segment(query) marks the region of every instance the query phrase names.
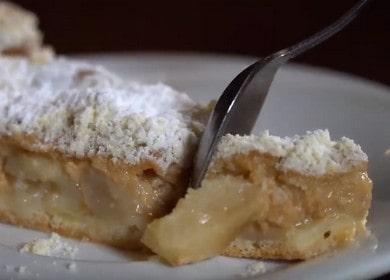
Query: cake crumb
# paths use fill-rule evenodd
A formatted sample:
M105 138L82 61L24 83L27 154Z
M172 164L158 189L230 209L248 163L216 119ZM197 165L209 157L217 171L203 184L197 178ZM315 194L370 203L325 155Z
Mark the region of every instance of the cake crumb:
M252 263L246 266L245 271L240 274L240 276L245 277L257 276L266 272L266 268L265 263L260 261L261 262L258 262Z
M70 262L72 263L68 263L66 266L67 269L72 272L75 272L77 268L77 266L75 262Z
M54 256L67 257L74 258L78 250L78 249L63 241L59 235L55 233L52 233L49 239L36 239L23 245L19 251L23 253L30 253L45 256Z
M18 266L20 267L16 267L15 270L16 272L22 275L26 274L27 271L27 267L25 266Z

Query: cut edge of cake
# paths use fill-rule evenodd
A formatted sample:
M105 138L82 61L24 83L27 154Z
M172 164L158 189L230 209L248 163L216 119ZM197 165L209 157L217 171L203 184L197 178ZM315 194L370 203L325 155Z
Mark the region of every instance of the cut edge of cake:
M189 189L187 195L179 201L172 213L150 223L143 236L142 241L171 264L178 265L197 261L221 254L238 257L277 259L305 259L346 246L354 241L360 235L365 232L366 219L371 201L372 183L367 174L367 155L351 140L344 137L336 141L331 141L328 130L318 130L299 136L282 138L273 136L266 132L259 136L248 136L228 135L223 137L200 189L195 190ZM229 205L242 205L230 210Z

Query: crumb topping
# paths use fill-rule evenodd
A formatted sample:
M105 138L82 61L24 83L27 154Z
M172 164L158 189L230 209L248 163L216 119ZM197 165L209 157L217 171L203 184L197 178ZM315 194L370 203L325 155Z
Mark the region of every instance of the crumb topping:
M320 175L330 171L346 171L364 161L368 161L367 156L362 150L360 146L356 144L351 139L344 137L336 141L331 140L330 135L328 130L317 130L309 132L302 136L287 137L283 138L270 135L268 131L259 136L251 135L247 136L231 135L224 136L219 144L215 158L226 158L238 153L245 154L255 150L275 156L280 158L279 168L283 170L293 170L312 175Z
M100 155L122 160L131 164L136 164L144 160L154 160L163 171L173 163L185 165L190 163L190 155L198 140L198 135L203 129L208 113L208 108L198 105L186 95L178 92L163 84L146 85L124 81L102 68L84 63L71 61L61 58L53 60L47 64L38 65L21 58L0 57L0 135L31 134L38 138L40 144L35 148L44 149L53 148L66 154L78 157Z
M14 4L4 1L0 1L0 51L10 48L24 47L31 44L35 45L39 45L42 39L42 35L38 29L38 20L36 16L32 13Z
M69 155L80 157L100 155L110 157L114 160L122 160L131 164L137 164L145 159L157 163L163 172L173 163L187 167L191 162L191 156L208 116L209 108L198 105L186 95L178 92L163 84L146 85L124 81L100 67L59 58L42 65L35 64L26 59L0 56L0 135L30 134L39 139L36 149L54 149ZM367 161L367 156L353 140L343 137L336 141L331 140L328 130L317 130L301 136L280 138L265 132L260 136L251 135L247 136L229 135L224 136L219 144L215 158L228 157L237 153L247 153L253 150L267 153L280 158L279 167L283 170L296 170L307 174L318 175L331 171L345 171L363 161Z
M67 243L63 241L59 235L55 233L52 233L49 239L37 239L27 243L23 245L19 252L26 253L30 253L45 256L52 256L67 257L74 258L78 250L76 247L73 247Z

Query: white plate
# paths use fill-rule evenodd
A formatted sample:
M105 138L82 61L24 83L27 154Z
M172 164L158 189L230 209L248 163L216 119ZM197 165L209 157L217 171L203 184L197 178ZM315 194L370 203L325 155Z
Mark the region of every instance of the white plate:
M382 85L345 74L304 66L290 65L279 72L272 87L270 95L263 110L257 130L269 129L273 133L279 135L291 135L319 128L329 128L333 137L347 136L356 140L368 154L370 159L370 174L375 183L373 207L369 219L369 225L376 239L363 240L360 245L345 250L331 257L323 257L300 263L266 262L267 273L256 277L260 279L342 279L374 277L390 270L390 225L386 216L390 211L390 157L385 157L385 150L390 148L390 89ZM153 260L147 261L133 261L115 250L92 244L70 241L80 248L76 262L76 272L67 269L70 259L56 259L19 253L17 249L20 244L45 235L38 232L21 229L6 225L0 225L0 278L79 279L217 279L244 279L240 274L244 272L247 265L255 261L220 257L192 265L172 268ZM149 82L165 82L179 90L185 91L197 101L206 101L219 96L229 80L254 59L238 57L195 55L149 54L135 53L133 54L84 56L83 59L102 64L126 78ZM17 267L26 266L26 273L17 273Z

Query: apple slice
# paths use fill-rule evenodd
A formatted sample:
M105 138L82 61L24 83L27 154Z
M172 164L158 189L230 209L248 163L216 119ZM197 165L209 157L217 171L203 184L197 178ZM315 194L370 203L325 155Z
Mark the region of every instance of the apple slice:
M242 229L246 225L250 222L261 206L259 197L260 193L260 187L247 181L240 177L226 176L220 177L217 179L210 179L204 180L202 187L196 190L190 188L184 199L179 200L178 204L170 214L156 220L149 224L142 238L142 242L157 254L173 265L179 265L198 261L212 257L221 254L224 250Z

